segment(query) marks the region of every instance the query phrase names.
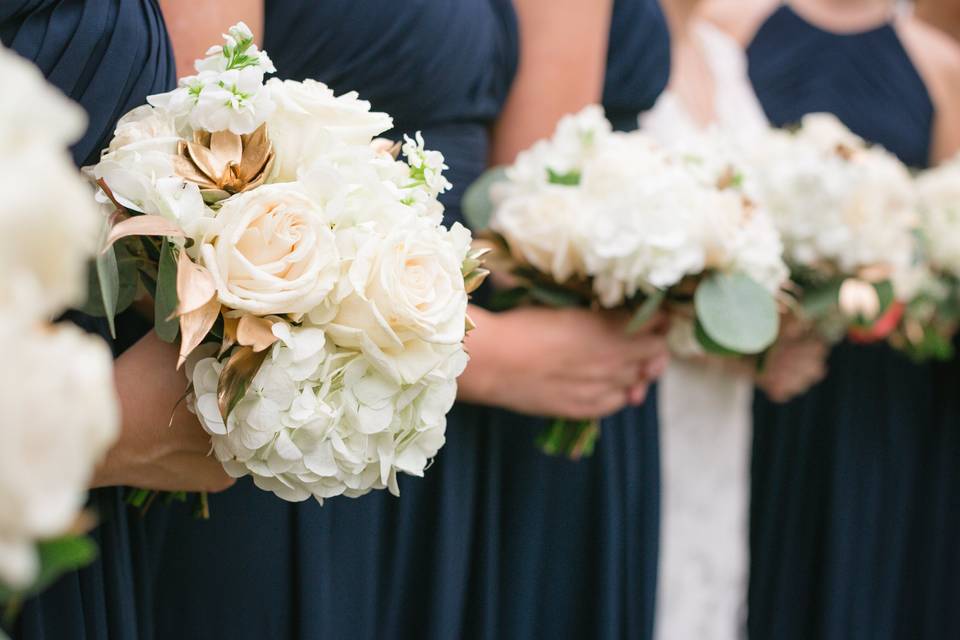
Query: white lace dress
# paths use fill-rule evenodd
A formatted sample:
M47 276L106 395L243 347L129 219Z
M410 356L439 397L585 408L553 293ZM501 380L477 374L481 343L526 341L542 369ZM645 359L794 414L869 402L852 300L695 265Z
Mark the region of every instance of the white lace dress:
M659 385L662 474L661 535L655 635L658 640L730 640L744 638L748 560L749 465L752 433L751 405L753 381L714 361L674 359ZM709 24L697 24L694 33L709 62L715 83L715 126L742 130L767 124L747 77L745 55L735 42ZM641 126L666 144L698 126L678 97L667 89L653 109L641 118Z

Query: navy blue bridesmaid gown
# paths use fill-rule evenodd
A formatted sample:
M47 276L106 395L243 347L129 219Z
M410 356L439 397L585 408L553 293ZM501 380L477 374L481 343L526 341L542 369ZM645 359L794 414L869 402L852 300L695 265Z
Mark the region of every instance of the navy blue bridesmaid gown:
M85 109L89 118L89 129L71 151L78 166L94 162L111 138L115 124L122 114L145 102L148 95L171 89L174 82L174 62L159 7L153 0L4 0L0 5L0 41L39 66L46 78ZM14 638L30 639L73 640L143 640L152 637L146 564L144 523L124 506L122 488L92 491L89 503L101 522L92 534L100 549L100 557L88 568L65 575L42 595L25 603L14 630ZM147 328L130 315L118 319L118 339L111 342L116 354L134 342ZM67 317L92 332L109 337L104 322L71 312Z
M449 417L446 444L423 479L402 477L399 500L382 492L354 500L337 497L324 503L286 504L244 482L211 500L212 520L199 523L180 510L172 514L159 567L156 619L159 637L224 638L417 638L648 637L651 631L656 568L658 479L656 410L652 403L608 420L594 458L578 463L544 457L533 445L542 421L498 410L458 404ZM487 165L489 129L502 107L515 71L518 52L517 22L509 0L316 2L267 2L266 47L283 77L321 79L340 92L353 89L396 118L396 135L421 129L429 147L443 151L455 188L444 196L448 222L461 219L459 196ZM617 1L604 101L620 124L634 126L637 112L651 106L666 83L669 54L664 20L653 0Z
M749 633L754 640L780 639L879 640L917 637L921 615L915 593L917 523L924 507L918 502L923 446L933 425L933 379L931 366L916 365L884 345L855 345L844 342L829 357L827 378L806 394L785 405L775 405L758 392L755 403L751 527L752 565L749 604ZM778 126L796 123L809 112L832 112L863 138L884 146L913 168L928 165L934 107L922 80L890 23L860 33L836 34L816 27L784 4L760 28L748 49L750 78L769 119Z

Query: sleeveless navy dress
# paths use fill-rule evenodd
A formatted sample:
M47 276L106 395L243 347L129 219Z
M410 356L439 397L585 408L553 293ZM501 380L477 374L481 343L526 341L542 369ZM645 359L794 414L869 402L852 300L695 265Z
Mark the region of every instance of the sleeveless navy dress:
M156 619L159 637L224 638L417 638L646 637L652 625L657 529L657 433L654 406L626 412L607 422L595 457L579 464L545 457L533 445L542 421L483 407L458 404L448 418L447 442L424 478L401 477L399 500L381 492L355 500L334 497L322 507L312 501L288 505L245 482L211 499L212 520L199 523L180 510L172 513L159 567ZM517 22L509 0L431 0L301 2L267 2L266 46L282 75L296 79L315 78L341 92L352 89L396 118L394 136L421 129L429 147L443 151L455 189L444 196L448 222L461 219L458 198L487 165L490 126L498 115L514 75L518 51ZM605 99L623 122L634 124L637 112L652 105L666 82L668 47L664 21L653 0L618 1Z
M112 136L115 124L122 114L145 102L148 95L169 90L174 85L174 62L160 11L154 0L4 0L0 5L0 41L39 66L46 78L85 109L90 121L86 134L71 150L77 165L93 163ZM88 568L64 576L42 595L27 602L19 616L13 638L61 640L116 639L142 640L152 637L146 565L144 523L125 507L121 488L92 491L89 505L98 515L100 523L92 534L100 549L100 557ZM127 315L118 318L118 339L111 344L117 354L146 331L143 323ZM90 331L110 339L104 322L70 312L68 318Z
M758 393L755 402L751 526L751 570L749 627L751 638L875 640L916 637L919 616L911 576L917 569L914 557L923 442L932 428L932 367L914 364L885 345L840 344L831 352L827 378L804 395L785 405L775 405ZM769 119L776 125L796 124L806 112L832 112L861 137L886 147L912 168L928 165L934 105L892 24L853 34L834 34L808 23L788 6L782 6L763 24L748 49L750 78Z

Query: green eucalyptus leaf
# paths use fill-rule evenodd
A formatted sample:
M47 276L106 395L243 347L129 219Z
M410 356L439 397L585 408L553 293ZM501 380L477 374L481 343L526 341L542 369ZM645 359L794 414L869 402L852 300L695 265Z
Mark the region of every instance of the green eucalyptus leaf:
M741 273L712 273L699 284L694 296L696 315L705 336L721 348L740 354L755 354L761 352L775 341L779 328L779 317L776 302L769 292L749 277Z
M666 295L664 291L658 289L649 295L640 306L634 314L627 326L627 333L631 334L636 332L646 325L660 307Z
M895 301L895 294L892 282L887 280L872 284L877 293L880 304L881 314L887 310Z
M120 281L119 268L115 251L116 247L112 246L97 256L96 261L96 269L99 292L104 316L107 320L110 331L112 337L116 338L115 317L118 308Z
M166 342L171 343L175 341L179 332L179 322L177 318L170 318L175 312L178 305L177 288L177 266L171 243L164 238L162 245L159 262L155 298L154 322L157 335Z
M503 311L513 309L523 305L529 300L530 292L527 287L515 287L508 289L494 290L487 301L489 308L494 311Z
M462 199L461 204L465 219L470 228L475 231L483 230L488 228L494 207L490 193L491 189L496 183L506 181L506 167L495 167L486 171L472 184L468 187Z
M801 304L805 314L812 318L821 318L830 314L838 308L839 302L839 292L843 282L843 278L837 278L818 286L804 287Z
M694 331L696 339L705 352L710 354L722 356L737 356L742 355L738 352L725 348L714 341L705 331L698 318L694 323Z
M557 308L576 307L582 306L583 302L580 296L574 292L560 288L545 287L538 285L532 285L530 289L530 294L533 299L540 303L548 306Z
M119 286L116 296L116 307L115 314L119 314L128 308L136 297L140 281L139 260L136 256L131 255L123 243L119 243L114 246L114 256L116 260ZM107 317L101 289L100 271L96 262L91 262L88 271L88 292L86 301L80 310L88 315L96 317Z

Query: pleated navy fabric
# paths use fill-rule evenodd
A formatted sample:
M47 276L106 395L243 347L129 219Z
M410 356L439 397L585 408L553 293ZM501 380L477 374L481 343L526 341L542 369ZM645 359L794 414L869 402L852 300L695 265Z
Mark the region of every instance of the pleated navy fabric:
M71 150L78 165L93 163L112 135L117 119L131 109L146 102L146 96L171 89L174 81L174 62L159 8L153 0L4 0L0 5L0 41L39 66L46 78L83 107L89 118L89 129ZM64 576L45 593L25 604L14 631L14 638L61 640L142 640L151 638L151 613L144 522L124 506L121 488L92 491L90 506L101 522L92 534L100 549L100 556L92 566ZM125 316L118 321L118 339L111 344L117 354L147 330L141 321ZM66 316L89 331L108 337L105 322L73 313Z
M656 410L652 403L607 420L595 457L578 463L544 457L533 444L544 421L459 403L449 417L446 444L423 479L402 477L400 499L383 494L288 505L244 482L224 494L211 497L212 520L200 523L179 512L172 515L160 568L156 617L160 637L227 638L428 638L647 638L651 633L656 576L658 468ZM267 2L266 47L283 77L318 79L343 92L352 89L395 118L394 137L421 129L429 147L444 152L454 190L444 195L448 222L462 219L458 202L464 190L486 168L490 128L506 98L516 68L520 33L511 3L506 0L312 1ZM616 2L605 100L625 125L634 126L638 112L651 106L666 83L669 52L664 20L654 0L623 0Z
M832 351L827 378L803 396L783 406L772 403L759 392L755 400L751 528L750 636L755 640L943 638L950 634L918 635L924 617L916 597L918 523L930 509L918 499L924 473L945 473L928 469L923 452L934 428L932 367L917 365L883 345L842 344ZM750 78L769 119L777 126L796 124L806 112L831 112L865 139L885 146L913 168L928 165L934 106L892 23L855 34L834 34L810 24L788 6L782 6L763 24L748 49Z

